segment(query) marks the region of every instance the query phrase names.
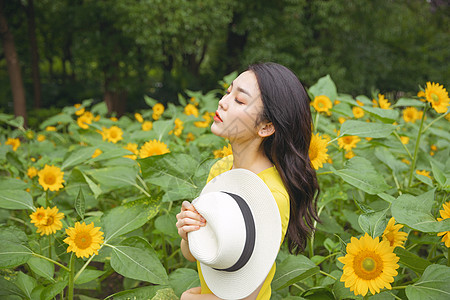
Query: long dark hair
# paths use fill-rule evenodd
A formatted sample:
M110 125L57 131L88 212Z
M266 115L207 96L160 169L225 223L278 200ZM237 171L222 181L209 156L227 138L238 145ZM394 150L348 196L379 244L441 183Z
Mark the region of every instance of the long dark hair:
M297 254L305 248L307 240L314 228L314 220L319 221L316 204L318 196L320 191L315 172L311 165L309 154L312 122L310 110L310 102L303 86L295 74L284 66L274 63L262 63L249 66L248 70L252 71L256 76L259 87L264 108L262 113L257 122L266 121L272 122L275 129L275 133L264 139L261 145L266 155L275 166L286 188L290 198L290 217L287 231L289 252Z

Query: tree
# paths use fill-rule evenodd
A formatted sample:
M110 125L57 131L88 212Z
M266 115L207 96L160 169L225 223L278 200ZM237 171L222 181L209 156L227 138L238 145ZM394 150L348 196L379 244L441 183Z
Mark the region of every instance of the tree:
M0 0L0 36L1 34L3 48L7 64L13 98L14 108L14 113L16 117L19 116L23 117L24 121L24 126L26 126L27 122L25 91L23 83L20 65L14 41L14 37L12 33L9 29L7 20L5 15L4 8L4 1Z

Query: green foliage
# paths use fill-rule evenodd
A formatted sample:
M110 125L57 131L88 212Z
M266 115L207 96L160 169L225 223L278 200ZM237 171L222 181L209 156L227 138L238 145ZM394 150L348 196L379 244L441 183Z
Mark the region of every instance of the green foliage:
M181 105L167 104L162 115L154 115L155 105L161 101L145 96L146 107L137 111L141 116L124 116L116 120L108 118L105 104L85 99L79 107L66 106L56 115L44 120L37 131L23 129L20 121L7 114L0 114L0 241L0 295L25 299L71 298L73 290L79 299L178 299L184 291L200 284L195 264L185 260L180 251L180 241L175 224L182 201L195 199L203 188L211 167L227 142L210 133L211 114L217 107L218 89L205 93L187 90L178 96ZM438 221L443 204L449 201L449 168L450 138L447 132L448 122L444 114L437 114L419 99L402 98L388 108L374 107L370 97L362 95L355 98L339 92L330 76L324 76L307 91L312 96L325 95L340 102L323 114L312 109L315 134L328 135L326 153L322 166L317 171L321 192L317 206L321 221L303 253L296 256L289 254L284 243L278 256L275 276L272 283L272 299L361 299L340 281L344 266L337 258L345 254L352 237L357 238L366 233L381 239L392 216L408 236L403 248L391 249L399 259L399 268L391 289L365 296L371 299L445 299L448 294L449 267L448 250L437 233L450 231L449 219ZM94 223L104 238L96 253L81 257L69 252L65 240L77 222ZM60 229L49 235L38 234L31 215L42 207L57 207L64 215ZM33 171L40 171L47 165L57 166L63 173L63 186L53 190L44 190L45 185ZM422 118L410 123L399 117L407 104L422 110ZM364 117L353 119L352 107L363 107ZM219 83L224 87L235 77L236 73L231 73ZM152 123L152 129L145 132L139 117ZM193 104L198 115L185 113L184 106ZM354 142L350 150L342 148L345 137ZM17 138L20 144L14 151L9 138ZM155 153L145 149L145 143L153 141ZM84 117L90 119L86 127L80 122ZM421 175L415 171L429 171Z

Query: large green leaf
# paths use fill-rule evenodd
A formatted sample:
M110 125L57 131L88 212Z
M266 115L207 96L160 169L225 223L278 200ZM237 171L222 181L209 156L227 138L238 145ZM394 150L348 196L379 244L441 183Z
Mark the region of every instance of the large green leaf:
M159 204L147 201L135 201L124 205L113 208L102 216L102 222L105 233L105 243L112 239L119 236L134 230L140 227L157 214L158 210L158 205Z
M348 135L352 135L362 137L383 138L388 136L394 131L396 127L395 125L379 123L358 121L356 120L349 120L344 122L341 126L340 131L340 136Z
M290 255L280 263L277 267L276 272L274 278L272 282L272 286L274 290L278 290L309 277L319 272L320 268L317 266L310 260L306 257L302 255L295 256Z
M36 279L23 273L24 272L19 271L19 272L14 283L22 290L26 297L26 299L31 299L31 295L33 290L38 284Z
M435 219L431 213L432 206L434 202L434 197L435 189L433 189L417 197L409 194L404 194L400 196L392 203L391 210L393 216L398 223L404 224L413 229L425 232L433 232L433 233L446 231L450 231L450 219L446 219L440 222Z
M0 207L7 209L25 209L36 210L35 206L34 206L32 198L30 194L24 191L18 190L2 190L0 194Z
M62 292L66 286L67 286L68 282L67 280L61 280L44 288L41 293L41 300L50 300L52 299Z
M22 290L16 285L12 282L2 277L0 277L0 296L17 296L21 298L22 299L26 298L26 296Z
M76 165L83 163L89 159L91 158L95 151L95 147L82 147L74 150L64 161L61 168L63 170Z
M25 246L21 244L13 243L9 241L2 241L0 244L0 268L12 268L21 265L25 263L30 259L32 255L32 251Z
M386 216L388 209L385 210L365 213L359 216L358 222L360 226L363 231L369 233L372 237L376 237L382 235L383 232L387 225Z
M391 187L386 183L382 175L376 171L370 162L365 158L356 156L349 160L346 165L344 169L337 170L332 167L330 168L334 173L340 177L345 181L350 184L370 194L376 194L381 193L385 191Z
M0 177L0 191L7 190L22 190L26 189L28 185L23 181L19 179L13 178L2 177L1 179Z
M392 123L398 120L399 113L397 110L391 109L383 109L375 107L373 107L365 105L366 106L362 106L363 110L364 110L376 118L386 123Z
M198 274L195 270L187 268L179 268L174 271L169 275L169 279L170 285L173 289L179 298L183 292L193 287L200 286L200 283Z
M27 262L27 263L33 272L38 275L50 281L54 282L53 275L54 277L54 264L42 258L36 257L31 257Z
M427 267L421 278L415 283L406 287L406 294L409 300L446 300L450 298L450 267L439 265L434 264Z
M89 282L101 276L107 272L105 271L89 269L85 269L77 279L76 278L75 284L81 284Z
M396 247L394 252L400 259L398 263L402 266L410 269L417 273L422 274L425 270L431 263L427 260L422 258L411 252L399 247Z
M147 241L140 237L132 237L127 239L117 246L112 246L111 265L115 271L124 276L130 278L149 282L157 284L168 284L168 277L166 272L158 257L156 252Z
M393 155L387 148L383 147L376 147L374 152L376 157L381 161L393 171L396 173L402 172L408 169L408 166Z
M397 102L391 107L412 107L410 106L423 107L424 105L424 103L422 101L414 99L408 98L401 98L397 100Z
M197 175L198 171L203 165L191 156L183 153L169 153L164 155L153 156L143 159L139 159L138 161L141 166L142 173L145 180L151 183L159 186L165 191L165 195L163 197L163 201L173 201L183 199L193 199L200 193L206 181L206 177L202 177L202 182ZM203 175L205 173L199 173Z
M309 92L313 94L314 97L318 96L323 95L327 96L332 101L336 100L337 96L337 90L335 84L331 78L330 75L326 75L318 80L318 82L309 88Z
M152 299L156 294L158 290L165 288L165 286L155 285L153 286L147 286L130 290L127 290L116 293L105 298L105 300L109 299L118 300L142 299Z
M91 176L97 181L99 182L101 188L106 187L115 189L128 186L136 186L136 182L137 170L133 168L127 167L120 166L116 167L110 167L93 170L85 173Z

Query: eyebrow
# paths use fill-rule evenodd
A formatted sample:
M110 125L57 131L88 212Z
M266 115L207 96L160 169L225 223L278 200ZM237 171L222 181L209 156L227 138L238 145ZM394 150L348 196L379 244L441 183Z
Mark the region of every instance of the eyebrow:
M237 87L238 92L241 92L249 96L250 97L252 97L250 93L246 90L240 87ZM233 87L233 83L231 83L231 87Z

